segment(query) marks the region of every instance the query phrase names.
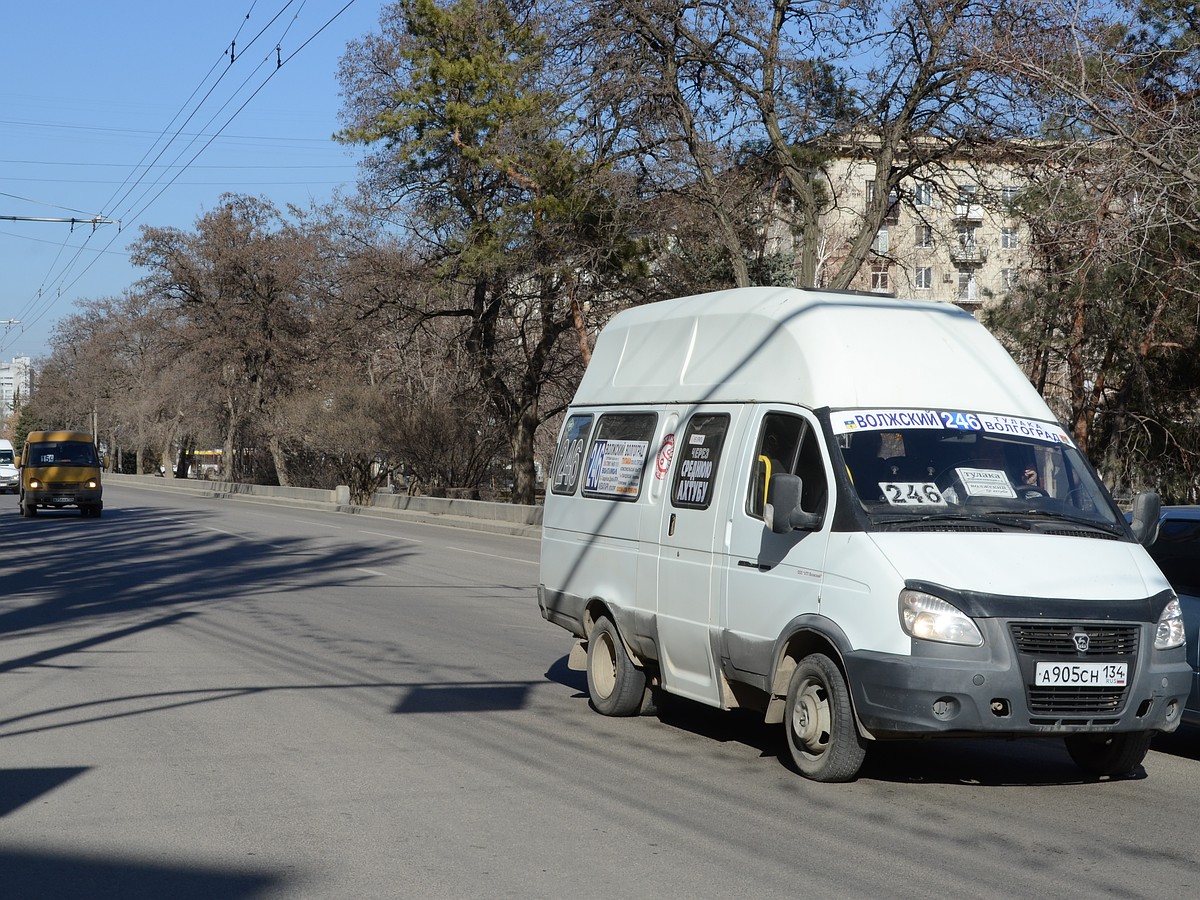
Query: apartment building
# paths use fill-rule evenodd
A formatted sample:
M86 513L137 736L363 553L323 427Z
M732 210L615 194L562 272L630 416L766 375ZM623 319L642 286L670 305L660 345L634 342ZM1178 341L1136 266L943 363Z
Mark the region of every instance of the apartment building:
M935 174L906 180L890 199L888 217L878 232L869 255L851 288L956 304L973 312L1004 295L1032 270L1028 233L1013 205L1023 185L1016 166L967 158L941 162ZM873 161L848 153L828 162L824 172L831 205L823 217L816 284L825 285L847 254L850 243L860 230L864 212L876 189ZM799 247L783 245L796 239L780 232L775 248L799 253Z
M12 413L14 401L19 398L28 399L30 392L30 358L26 356L17 357L6 363L0 361L0 415L6 416Z

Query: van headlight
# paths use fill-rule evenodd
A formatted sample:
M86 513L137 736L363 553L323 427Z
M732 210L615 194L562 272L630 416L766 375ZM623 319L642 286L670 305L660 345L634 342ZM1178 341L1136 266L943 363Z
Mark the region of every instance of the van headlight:
M86 483L86 489L96 489L99 485L97 479L89 479Z
M903 589L899 596L899 609L902 628L910 636L918 639L970 646L980 646L983 642L982 634L971 618L941 598L917 590Z
M35 478L31 478L29 482L29 488L35 490L40 489L42 485L39 479Z
M1154 645L1155 649L1160 650L1172 649L1183 645L1185 641L1184 626L1182 612L1178 598L1173 596L1164 608L1158 620Z

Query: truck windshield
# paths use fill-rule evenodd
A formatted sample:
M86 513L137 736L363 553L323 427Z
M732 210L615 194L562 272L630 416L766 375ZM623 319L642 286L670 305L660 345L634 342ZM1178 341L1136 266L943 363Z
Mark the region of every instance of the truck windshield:
M879 524L942 518L1009 519L1015 523L1055 517L1123 536L1125 530L1116 508L1067 433L1056 423L970 411L948 410L849 410L833 410L829 416L846 470L863 509Z
M37 466L53 465L58 466L97 466L97 457L94 444L81 441L58 441L54 442L41 442L30 444L29 452L30 465Z

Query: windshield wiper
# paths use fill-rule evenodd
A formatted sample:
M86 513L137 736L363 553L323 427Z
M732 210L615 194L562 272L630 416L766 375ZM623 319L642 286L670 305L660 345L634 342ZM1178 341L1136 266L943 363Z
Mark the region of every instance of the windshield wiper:
M1124 536L1124 531L1118 526L1083 517L1043 510L1030 509L1022 511L1000 511L995 515L1034 517L1060 520L1118 536Z
M895 525L918 525L938 521L973 523L984 523L1004 527L1016 527L1025 530L1032 530L1032 525L1024 522L1002 519L992 515L972 515L956 513L929 513L915 518L907 517L900 517L883 520L880 524Z

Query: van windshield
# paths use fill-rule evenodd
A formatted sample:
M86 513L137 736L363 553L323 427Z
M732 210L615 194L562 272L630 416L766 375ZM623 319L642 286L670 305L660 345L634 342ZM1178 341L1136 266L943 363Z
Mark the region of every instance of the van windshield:
M14 451L9 449L0 449L0 465L14 465Z
M55 442L39 442L30 444L28 458L30 466L97 466L97 457L94 444L82 441L57 441Z
M848 474L864 511L878 524L945 519L976 518L994 522L999 519L1023 528L1038 520L1059 519L1124 536L1126 530L1117 509L1068 434L1057 423L971 411L941 410L850 409L832 411L829 418Z

